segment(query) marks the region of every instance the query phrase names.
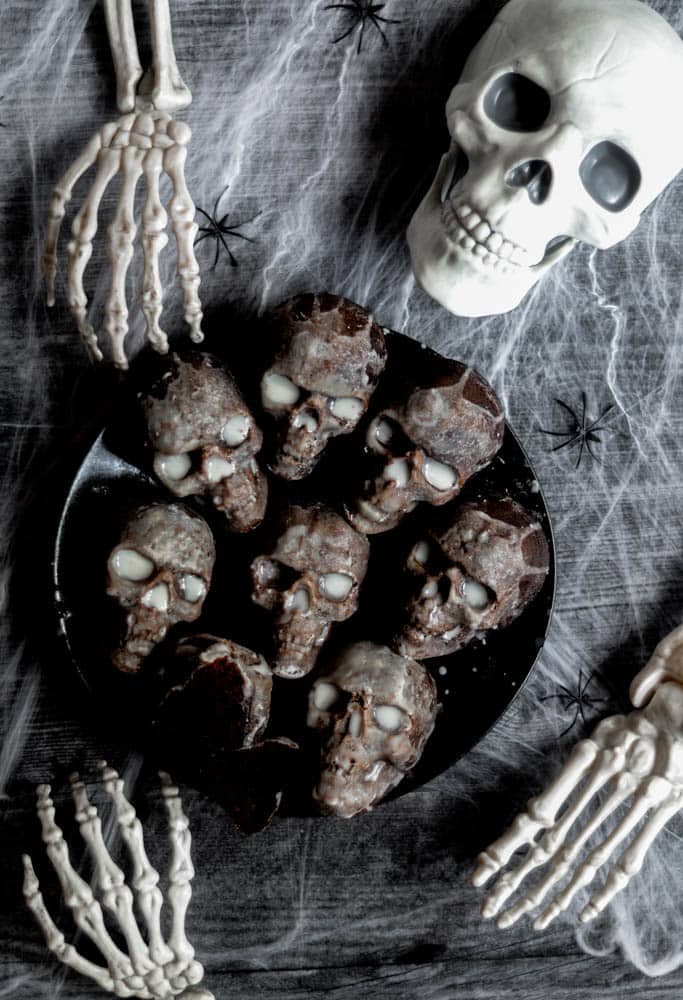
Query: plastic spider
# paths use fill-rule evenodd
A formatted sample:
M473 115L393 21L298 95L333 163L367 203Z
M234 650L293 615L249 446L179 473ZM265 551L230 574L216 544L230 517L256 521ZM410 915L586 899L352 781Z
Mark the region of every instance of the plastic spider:
M218 206L227 189L227 187L217 198L211 215L197 205L197 209L207 220L205 225L199 227L198 234L194 244L196 247L203 239L211 238L215 240L215 256L212 268L217 267L221 246L225 249L232 267L236 267L238 262L228 244L225 237L235 237L252 243L256 241L239 231L242 227L254 221L260 213L245 221L229 225L227 221L230 213L226 213L219 220L218 215Z
M587 690L595 676L595 672L589 675L584 682L582 670L579 670L578 684L576 691L572 691L564 685L559 685L560 693L548 695L539 700L544 701L557 699L563 702L562 708L565 712L575 708L574 717L566 728L560 734L560 738L567 734L576 724L580 716L584 727L587 723L585 709L604 702L607 698L597 698L587 694Z
M387 5L383 3L373 3L368 0L350 0L350 2L327 5L324 10L342 10L353 17L353 22L348 30L333 40L333 44L340 42L351 34L356 28L360 27L360 32L357 50L358 55L361 51L366 23L371 24L379 33L385 46L389 44L381 24L395 24L402 23L398 20L384 17L378 13Z
M586 392L581 392L581 412L579 416L575 410L562 400L556 399L556 403L565 410L571 419L571 426L563 431L548 430L541 428L542 433L557 437L564 437L568 439L550 449L554 452L566 447L578 444L579 450L575 468L579 468L585 449L595 461L599 461L598 457L592 449L590 444L601 443L602 439L598 436L607 429L602 422L613 409L615 404L609 404L600 414L597 418L591 421L587 416L587 401Z

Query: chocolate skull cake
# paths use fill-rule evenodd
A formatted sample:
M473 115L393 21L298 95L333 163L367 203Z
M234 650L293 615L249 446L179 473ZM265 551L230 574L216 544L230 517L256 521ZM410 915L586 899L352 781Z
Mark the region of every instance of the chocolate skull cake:
M457 508L451 521L445 530L434 532L413 547L408 558L408 569L416 578L415 592L406 609L407 621L394 642L394 647L402 654L422 659L452 653L491 630L505 627L518 617L540 591L549 569L548 544L538 519L510 498L473 500Z
M368 642L357 642L343 650L315 681L310 691L307 724L322 733L321 769L314 796L321 810L347 818L369 810L392 790L418 761L435 724L437 700L435 683L427 670L412 658L398 655L387 648Z
M153 468L159 479L170 492L179 497L201 494L209 495L217 509L225 513L230 529L239 532L251 531L264 517L267 497L267 482L256 457L262 446L262 434L245 403L231 374L220 360L209 354L191 352L182 356L174 354L168 369L143 398L143 407L150 442L154 450Z
M271 817L286 786L296 807L311 796L311 773L316 772L314 799L318 810L346 818L371 809L395 788L419 760L435 726L438 695L447 717L460 691L419 660L449 655L518 617L540 591L549 569L548 545L541 524L543 501L533 499L527 462L511 434L506 436L503 409L493 389L476 371L377 325L366 311L346 299L324 293L294 297L276 310L277 350L268 370L235 352L232 363L260 383L268 462L258 465L264 438L230 371L220 358L196 352L173 353L164 371L141 396L154 473L164 488L192 505L157 501L160 491L142 466L133 482L121 473L121 457L130 471L143 449L116 458L118 515L133 508L114 547L108 539L97 553L97 580L107 559L107 592L125 612L125 626L112 654L117 690L141 692L141 718L149 703L157 741L187 776L225 804L245 830L261 828ZM495 678L496 643L474 645L474 660ZM526 492L532 513L510 498L493 499L513 482ZM534 652L546 624L542 609L524 639ZM177 642L170 628L197 619L197 634ZM472 489L485 499L459 501L460 490L488 466ZM423 765L428 773L442 753L443 729Z
M124 638L111 657L115 666L123 672L137 672L145 659L164 637L171 626L181 621L195 621L199 616L210 585L215 557L214 539L206 522L197 514L177 503L159 503L134 510L108 559L107 595L113 596L126 613Z
M392 530L420 501L439 507L454 498L468 479L491 462L501 446L504 432L504 412L495 392L486 380L472 369L456 361L439 357L439 365L428 384L419 385L406 396L384 407L369 424L366 434L369 474L361 495L347 505L347 516L355 528L368 534Z
M350 527L340 515L320 504L308 508L292 506L283 519L283 528L270 552L259 556L252 562L253 600L273 614L274 650L272 666L274 673L282 677L297 678L306 675L312 668L333 624L349 618L357 609L360 588L366 573L369 551L367 539Z
M369 401L384 367L387 353L383 330L364 309L347 299L324 293L300 295L282 304L275 312L275 327L280 349L261 381L262 406L276 421L276 449L271 468L277 475L290 480L299 480L311 472L331 438L352 432L367 409Z

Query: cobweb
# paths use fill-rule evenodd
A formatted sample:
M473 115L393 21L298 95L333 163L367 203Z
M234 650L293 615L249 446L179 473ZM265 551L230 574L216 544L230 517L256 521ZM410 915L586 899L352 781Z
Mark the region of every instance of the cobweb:
M235 316L260 314L296 292L327 289L371 308L380 322L474 365L493 382L537 471L552 517L557 548L558 590L554 621L538 667L516 703L474 752L435 784L447 791L454 808L500 796L493 837L517 808L553 774L585 727L581 718L563 735L576 710L556 695L590 677L587 725L623 705L628 683L662 636L681 621L683 513L680 460L683 433L682 350L683 178L671 185L626 243L600 254L580 246L508 317L458 320L431 301L413 282L404 237L405 227L447 144L443 107L465 57L498 8L488 0L388 0L381 13L399 23L383 24L387 42L368 24L359 53L357 31L333 44L349 24L346 14L315 0L185 0L172 6L180 68L195 97L185 117L193 131L186 173L196 204L210 213L220 195L218 214L254 242L230 237L236 268L207 239L197 248L202 268L201 296L208 316L229 303ZM43 4L5 0L0 15L0 37L7 40L0 63L0 129L3 230L0 296L2 352L2 563L0 574L2 633L0 792L6 796L13 781L33 781L66 762L76 745L89 752L95 738L57 697L44 665L22 642L31 624L27 608L13 606L10 578L25 555L19 526L28 507L39 511L50 474L68 459L85 418L96 427L95 378L77 342L65 302L64 266L59 272L56 309L45 310L39 260L51 187L96 129L115 117L113 80L101 8L92 0L56 0ZM642 873L599 922L577 936L581 947L597 955L620 948L627 960L649 975L661 975L683 963L680 823L673 822L652 848ZM542 432L569 426L559 399L580 413L582 394L593 417L611 405L596 460L569 447L553 452L557 439ZM94 317L100 317L105 296L104 223L86 279ZM170 249L162 261L167 329L182 334L181 306ZM657 0L656 8L681 32L683 13L677 0ZM141 344L141 317L132 310L132 342ZM137 295L141 268L136 258L128 295ZM39 733L52 733L50 754L41 758ZM72 204L79 205L89 180L78 185ZM240 336L237 320L225 336Z

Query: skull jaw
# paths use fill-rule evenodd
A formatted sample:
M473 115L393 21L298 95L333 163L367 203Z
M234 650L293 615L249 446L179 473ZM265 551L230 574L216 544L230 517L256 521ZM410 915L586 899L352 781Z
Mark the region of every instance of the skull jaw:
M454 315L471 318L504 314L516 308L539 279L574 247L575 241L571 240L549 253L538 263L530 267L518 266L508 272L484 263L470 251L452 242L445 229L440 196L444 170L445 157L431 187L414 213L407 231L407 237L413 270L418 284L436 301Z
M329 749L325 754L325 762L316 787L313 792L313 797L321 813L347 818L369 811L400 783L404 776L403 772L386 760L375 760L362 765L351 758L343 745L330 755Z
M265 515L267 500L267 480L253 459L249 464L238 470L231 476L210 487L215 507L227 516L229 530L239 533L249 532L259 525Z
M330 631L331 622L315 620L309 615L301 615L287 621L276 625L275 636L276 649L271 666L274 674L283 678L298 679L308 674L314 667L319 653Z
M274 474L289 481L302 479L309 475L313 470L326 446L330 435L319 432L313 433L309 432L304 429L299 430L289 427L277 450L275 458L270 467Z
M392 643L392 648L401 655L415 659L427 659L439 656L445 656L458 651L479 635L478 631L464 624L453 625L441 632L411 622L398 635Z
M406 515L413 511L418 504L424 502L436 506L441 506L455 497L459 491L459 486L438 493L434 490L431 494L421 483L413 478L406 486L399 486L394 482L379 478L374 481L372 489L367 491L366 495L355 502L353 507L346 507L347 518L355 529L366 534L375 534L392 530L398 526Z
M144 661L151 653L154 648L165 638L169 625L168 621L161 619L160 614L145 610L144 614L137 610L131 611L126 618L126 634L122 643L112 654L112 662L117 669L124 673L138 673Z

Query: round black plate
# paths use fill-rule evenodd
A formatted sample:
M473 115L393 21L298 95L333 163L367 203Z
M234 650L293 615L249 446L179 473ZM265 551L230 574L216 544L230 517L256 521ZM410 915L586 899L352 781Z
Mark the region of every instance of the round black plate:
M395 792L402 795L446 769L483 737L516 696L538 657L550 620L555 586L554 547L547 509L534 471L509 426L501 451L489 467L473 479L461 496L440 510L422 505L395 531L370 537L371 559L357 615L333 629L330 648L360 638L383 643L391 636L406 584L400 567L416 537L461 500L494 494L511 496L539 516L547 536L551 556L549 573L540 595L514 624L455 654L424 661L436 680L441 705L436 729L419 764ZM110 665L109 652L119 631L121 614L114 600L105 595L106 559L130 513L139 504L173 499L153 477L143 427L133 393L121 399L120 416L101 432L83 460L66 499L56 540L55 569L56 601L60 627L71 657L104 719L119 720L126 746L148 743L155 704L159 696L158 673L152 683L120 674ZM200 497L185 501L208 520L216 537L217 557L213 583L199 622L172 628L166 641L170 646L179 636L201 631L229 637L268 656L269 623L267 614L251 603L249 566L254 555L266 551L272 520L270 513L261 527L243 538L227 532L221 515ZM364 425L352 435L334 440L313 475L297 484L285 484L270 477L269 513L284 501L299 503L321 501L339 507L361 465ZM401 385L409 385L425 364L433 365L439 356L407 337L393 333L389 335L390 361L372 407L375 411ZM308 680L275 682L270 736L287 736L306 745L305 712ZM256 413L253 389L264 366L263 357L255 367L250 366L237 377ZM163 663L163 647L156 660Z

